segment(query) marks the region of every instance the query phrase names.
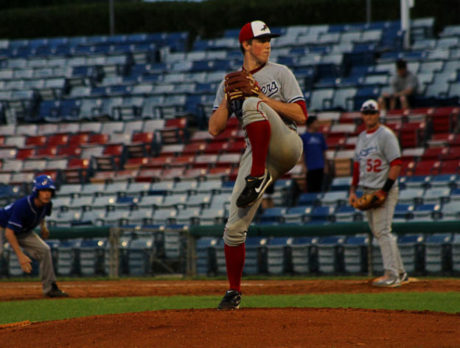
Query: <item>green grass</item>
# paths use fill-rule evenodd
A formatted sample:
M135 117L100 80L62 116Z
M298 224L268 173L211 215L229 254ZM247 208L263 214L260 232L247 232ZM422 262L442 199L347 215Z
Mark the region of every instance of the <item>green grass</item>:
M113 298L38 300L0 302L0 324L29 320L35 322L97 315L170 309L205 308L215 308L220 300L220 296L170 296L166 297L133 297ZM373 309L433 311L453 313L460 313L460 293L454 292L438 293L434 292L412 293L349 294L277 295L244 296L241 308L271 307L346 308L364 308Z

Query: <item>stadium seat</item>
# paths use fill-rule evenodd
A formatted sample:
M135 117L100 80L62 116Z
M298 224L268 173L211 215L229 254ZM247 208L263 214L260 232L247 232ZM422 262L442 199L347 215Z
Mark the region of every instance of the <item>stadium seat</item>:
M152 271L152 259L153 253L154 241L153 237L141 237L136 239L131 240L127 249L128 257L128 267L130 275L144 276L150 274Z
M428 273L440 273L450 271L451 266L449 258L449 250L452 239L452 234L448 233L449 234L434 234L430 236L427 236L424 242L425 250L425 271Z
M423 272L424 258L423 252L423 248L424 236L421 234L409 234L407 235L403 235L398 237L398 245L400 252L402 261L404 265L406 272L411 274Z
M318 249L318 272L325 274L331 274L340 273L344 271L344 260L343 249L338 247L342 247L345 241L345 237L341 236L320 237L317 245Z
M367 272L367 258L368 236L351 236L347 237L343 245L344 269L345 272L351 274L363 274Z
M267 264L267 268L268 274L277 275L285 274L288 269L289 264L289 260L288 256L289 254L287 249L292 242L293 238L287 237L272 237L274 238L269 238L265 246L266 250Z
M214 246L218 243L218 239L211 237L202 237L197 240L196 245L196 271L198 275L203 275L207 276L213 274L215 274L217 266L216 264Z

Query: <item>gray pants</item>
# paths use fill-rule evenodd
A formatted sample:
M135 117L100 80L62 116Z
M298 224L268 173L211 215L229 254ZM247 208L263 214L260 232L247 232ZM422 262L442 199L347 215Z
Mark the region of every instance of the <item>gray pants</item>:
M380 207L375 209L371 209L366 212L369 225L372 232L379 244L381 251L383 262L383 267L385 271L389 271L396 275L405 272L404 266L401 258L399 249L396 241L396 237L392 234L392 224L395 207L397 203L399 190L397 186L394 186L390 191L384 204ZM373 192L370 190L364 190L364 193Z
M56 282L56 278L53 265L50 247L35 233L31 232L24 236L17 237L18 243L30 257L38 261L40 266L40 273L43 291L45 294L50 291L52 287L52 283ZM3 251L3 243L4 231L0 229L0 256Z
M266 163L267 168L274 180L276 180L295 166L301 157L303 148L302 141L298 134L287 126L276 112L266 104L256 97L251 97L246 99L243 105L243 116L242 120L244 128L251 123L260 121L265 119L269 121L271 129L271 133L268 153ZM252 165L252 148L247 140L248 145L241 159L237 178L233 189L229 211L229 217L224 232L224 243L230 246L236 246L245 242L248 228L252 221L263 198L263 196L251 206L246 208L237 208L236 201L245 186L245 179L250 173Z

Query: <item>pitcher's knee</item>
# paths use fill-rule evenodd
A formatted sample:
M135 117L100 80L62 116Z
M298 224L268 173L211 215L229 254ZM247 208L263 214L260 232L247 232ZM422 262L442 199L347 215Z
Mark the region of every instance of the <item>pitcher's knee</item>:
M266 120L266 115L262 112L260 108L260 104L262 103L261 99L260 99L256 97L248 97L250 98L246 98L243 104L242 111L243 109L243 125L245 126L251 123L259 121Z
M246 231L241 229L242 228L235 228L235 226L226 226L224 230L224 233L223 238L226 245L231 246L237 246L242 244L245 242L247 233Z

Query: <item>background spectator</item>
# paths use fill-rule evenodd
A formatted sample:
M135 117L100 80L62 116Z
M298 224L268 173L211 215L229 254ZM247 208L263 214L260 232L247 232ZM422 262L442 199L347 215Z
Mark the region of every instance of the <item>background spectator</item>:
M390 84L391 85L392 93L384 92L379 99L379 106L381 111L384 112L388 109L391 110L398 108L406 110L407 109L414 105L414 97L417 91L418 85L418 79L413 73L408 70L406 61L402 59L398 59L396 62L396 75L392 77Z
M328 172L327 166L327 162L325 158L325 153L327 146L323 134L317 131L319 124L316 116L313 115L308 117L306 124L307 126L307 131L301 136L303 143L303 147L304 163L307 169L306 178L306 186L307 192L321 192L323 183L324 174Z

